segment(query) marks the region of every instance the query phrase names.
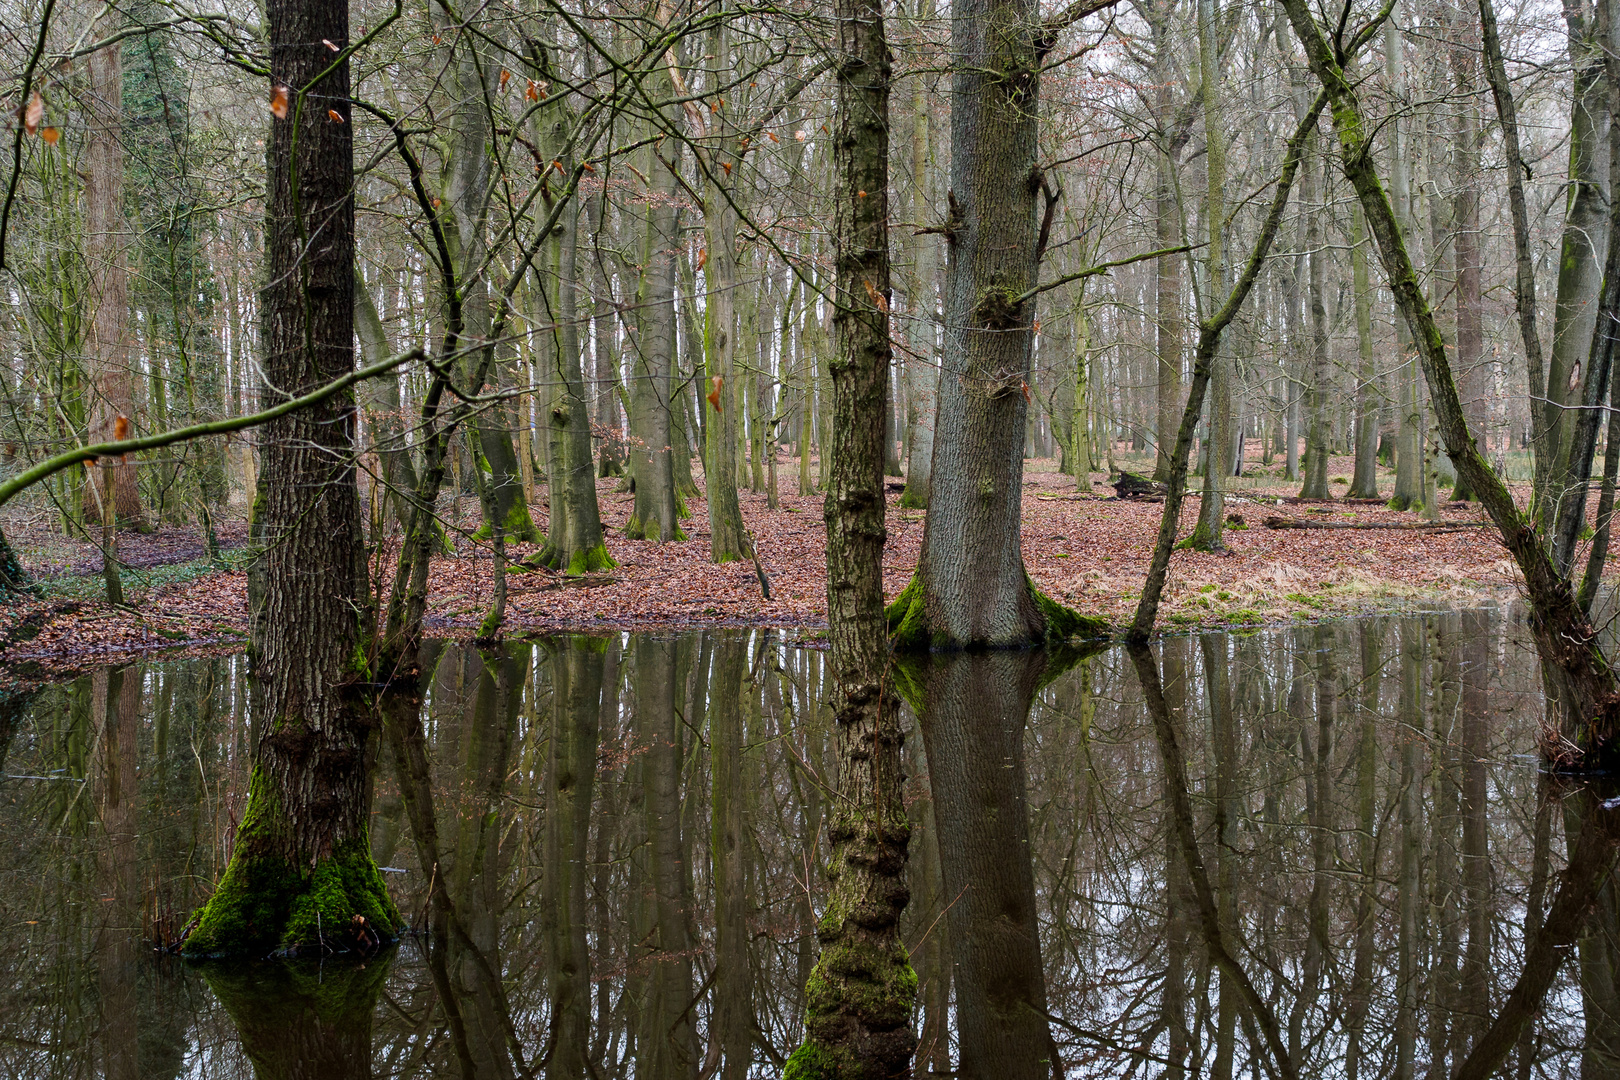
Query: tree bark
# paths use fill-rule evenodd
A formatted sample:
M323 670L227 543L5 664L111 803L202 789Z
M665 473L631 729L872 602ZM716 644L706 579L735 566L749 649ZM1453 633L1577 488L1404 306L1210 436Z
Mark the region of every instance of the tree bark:
M897 647L1016 647L1064 637L1101 626L1038 593L1024 567L1020 534L1025 416L1029 403L1035 284L1038 266L1037 195L1052 191L1038 163L1038 96L1044 37L1038 6L1030 0L968 0L952 11L951 186L945 329L931 498L917 574L887 614Z
M1205 214L1208 223L1205 310L1212 308L1225 293L1227 275L1224 239L1226 163L1226 141L1219 99L1221 82L1213 0L1198 0L1197 15L1203 114L1207 152L1207 190ZM1186 543L1193 550L1223 552L1224 486L1232 465L1232 428L1231 387L1234 359L1217 346L1209 358L1209 395L1204 480L1197 523Z
M89 376L93 389L86 439L93 443L131 437L136 413L134 375L136 357L130 328L129 274L124 203L124 180L122 44L115 43L93 52L88 59L89 87L84 171L85 251L92 308L87 346L92 361ZM87 481L82 488L84 517L93 522L103 521L103 502L109 498L118 527L147 528L140 499L136 464L125 455L106 468L87 468Z
M551 515L546 541L537 561L550 568L575 576L616 566L605 545L595 483L596 472L588 403L586 399L578 318L578 211L577 206L564 211L551 331L555 369L547 374L555 387L547 419L562 452L553 459L548 476Z
M1318 210L1319 191L1323 188L1318 178L1326 173L1326 158L1318 152L1312 137L1302 190L1302 207L1306 218L1305 241L1308 264L1308 299L1311 340L1311 369L1305 397L1307 417L1307 448L1301 498L1326 499L1332 497L1327 484L1328 458L1330 452L1329 417L1332 371L1324 296L1324 264L1327 256L1324 248L1323 211Z
M254 615L254 669L263 682L263 708L248 802L227 870L183 950L193 956L299 949L374 938L391 938L402 923L372 859L368 839L374 728L354 683L367 679L365 558L354 464L355 398L350 390L265 425L262 454L263 605ZM348 40L348 7L333 0L271 0L268 10L274 81L292 88L287 116L270 120L266 209L267 284L261 296L264 400L298 395L351 371L354 364L354 229L352 124L348 123L349 75L347 60L334 65L323 39L344 46Z
M1553 333L1545 384L1545 401L1532 402L1542 413L1544 452L1536 455L1534 515L1551 519L1568 483L1570 440L1573 421L1565 407L1578 400L1585 380L1581 370L1593 340L1606 251L1609 163L1610 90L1604 71L1603 43L1591 9L1576 0L1564 4L1573 82L1570 128L1570 184L1559 261Z
M786 1063L783 1080L881 1080L908 1076L916 1040L911 1021L918 982L900 931L900 918L910 898L905 876L910 830L903 801L902 746L904 737L889 672L883 605L882 558L885 541L884 444L891 358L888 170L891 63L882 5L874 0L838 0L835 72L838 97L833 140L835 353L829 365L834 402L825 508L832 693L838 761L837 792L827 826L829 895L816 932L822 950L806 986L805 1040Z
M632 351L634 356L631 401L631 444L627 458L635 489L634 504L624 530L628 537L661 542L685 539L678 520L679 502L675 484L672 418L672 373L676 365L675 282L679 246L674 199L678 192L676 175L666 162L659 160L656 147L649 146L643 153L647 176L659 186L646 203ZM674 93L667 77L652 80L652 90Z
M1352 277L1359 363L1357 378L1353 477L1346 498L1379 498L1377 479L1377 451L1381 409L1377 381L1377 366L1372 334L1372 315L1373 297L1368 271L1366 249L1368 239L1363 212L1358 205L1352 205L1351 246Z
M937 213L933 180L934 171L929 106L924 80L916 80L912 105L912 131L913 217L918 223L911 240L913 266L907 299L908 313L907 340L913 354L905 361L911 385L909 406L913 415L906 468L906 484L899 503L902 508L927 509L930 501L940 369L936 349L937 323L936 282L938 277L939 241L935 235L921 233L925 217L931 221ZM919 19L931 18L932 0L919 5Z

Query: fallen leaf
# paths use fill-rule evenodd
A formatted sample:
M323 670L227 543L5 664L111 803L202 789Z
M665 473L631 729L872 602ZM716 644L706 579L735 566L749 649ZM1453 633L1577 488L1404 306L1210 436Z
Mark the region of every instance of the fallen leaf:
M30 97L24 110L23 121L25 130L29 135L37 134L43 120L44 108L41 94L36 90Z
M328 39L322 39L324 45L330 50L335 53L341 51L335 43Z
M60 129L54 126L43 127L40 134L42 138L47 144L54 145L59 141L60 135Z
M269 102L270 111L277 119L286 119L289 112L290 88L284 85L274 85L272 91Z

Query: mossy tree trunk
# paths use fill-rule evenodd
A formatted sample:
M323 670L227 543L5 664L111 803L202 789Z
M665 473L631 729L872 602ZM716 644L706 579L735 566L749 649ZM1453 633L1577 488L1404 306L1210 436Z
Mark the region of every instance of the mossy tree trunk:
M888 655L883 608L882 555L885 542L884 447L890 361L888 191L890 60L882 5L871 0L837 0L838 48L834 55L838 98L833 142L835 351L830 364L833 412L825 510L837 792L828 823L830 892L816 932L822 950L806 986L805 1039L784 1067L784 1080L862 1080L908 1076L916 1041L911 1023L917 982L899 924L909 898L905 875L910 830L903 803L902 742L897 700L888 681Z
M355 683L364 678L365 555L354 463L354 397L350 391L274 421L264 428L262 450L263 607L254 614L254 665L264 693L248 802L226 871L183 949L189 955L241 954L371 942L393 936L401 923L370 854L368 835L373 747L371 720ZM261 295L265 399L301 394L354 368L353 126L330 119L328 108L346 112L350 85L347 62L335 65L323 41L348 42L348 6L331 0L272 0L268 9L274 80L295 89L286 118L270 120L266 214L267 284ZM321 222L321 243L310 242L309 222Z
M1029 0L968 0L952 10L951 200L945 231L951 250L946 275L945 326L929 512L916 576L888 613L897 648L1016 647L1069 636L1083 627L1083 619L1040 594L1025 572L1020 533L1025 422L1029 403L1038 249L1038 196L1057 197L1037 162L1040 72L1047 39L1037 4ZM878 283L868 278L854 284L860 296Z

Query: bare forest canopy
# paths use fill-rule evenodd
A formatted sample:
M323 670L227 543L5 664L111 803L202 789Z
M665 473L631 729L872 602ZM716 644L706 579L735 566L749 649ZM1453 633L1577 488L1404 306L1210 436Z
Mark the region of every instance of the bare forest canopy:
M503 324L484 414L513 446L484 469L545 477L560 347L578 351L597 456L615 468L643 438L635 405L648 349L666 361L677 474L714 418L734 419L742 482L814 484L826 418L832 80L824 47L835 29L819 6L584 5L356 6L351 10L357 233L361 350L370 362L444 340L448 255L474 338ZM53 3L6 6L5 228L0 298L4 453L13 468L103 437L110 416L128 415L137 435L252 412L259 406L258 290L262 287L263 139L269 114L288 94L268 80L265 33L254 8L214 10L146 0L104 7ZM1274 5L1229 3L1213 11L1215 76L1207 79L1196 3L1122 4L1061 34L1042 74L1039 159L1056 200L1040 280L1185 244L1196 250L1122 266L1041 292L1029 400L1029 449L1101 470L1125 442L1140 452L1174 440L1199 320L1212 313L1263 217L1287 139L1314 95L1298 43ZM1408 243L1455 346L1454 366L1487 457L1528 478L1531 387L1513 305L1514 261L1501 132L1479 57L1479 15L1466 6L1405 2L1354 71L1386 177L1405 171ZM1270 258L1228 334L1230 428L1295 467L1309 428L1320 423L1334 452L1408 449L1404 428L1433 447L1422 393L1350 185L1319 155L1306 163ZM1601 272L1602 242L1566 253L1566 227L1600 214L1607 182L1608 91L1592 68L1596 12L1539 5L1499 14L1515 102L1549 383L1570 384L1597 280ZM949 212L950 12L927 0L889 12L894 69L890 147L894 438L902 455L931 421ZM134 467L141 513L177 519L243 497L253 478L250 434L150 455ZM388 449L409 446L432 371L415 364L363 395L364 468L386 481ZM63 517L85 516L85 473L58 475L45 493ZM812 450L799 478L774 476L775 447ZM1422 468L1402 469L1400 497L1425 502ZM734 312L735 330L706 326L717 296ZM1211 203L1211 129L1225 180ZM458 446L456 472L471 490L471 454ZM114 83L97 66L118 52ZM536 232L571 200L544 240Z

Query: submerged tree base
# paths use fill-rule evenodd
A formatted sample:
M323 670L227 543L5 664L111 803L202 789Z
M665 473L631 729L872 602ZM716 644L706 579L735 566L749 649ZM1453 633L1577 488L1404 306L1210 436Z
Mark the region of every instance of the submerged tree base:
M1110 636L1113 626L1103 617L1085 615L1054 600L1042 593L1029 576L1025 574L1027 598L1031 607L1030 632L1022 641L960 642L943 630L934 628L928 617L925 586L919 569L896 599L884 609L893 648L898 651L914 651L980 647L1016 648L1058 643L1077 638Z
M181 953L190 958L369 950L396 939L405 923L388 893L365 838L344 842L306 868L297 867L270 844L269 806L274 800L255 770L248 808L227 870L212 896L195 917L195 928L184 940Z

